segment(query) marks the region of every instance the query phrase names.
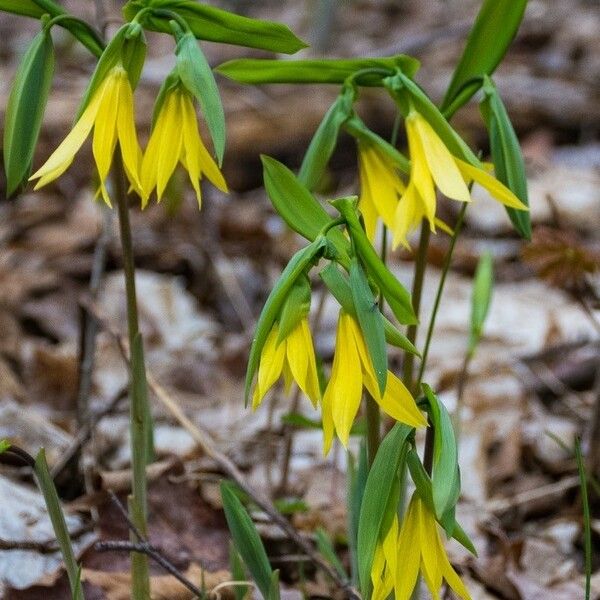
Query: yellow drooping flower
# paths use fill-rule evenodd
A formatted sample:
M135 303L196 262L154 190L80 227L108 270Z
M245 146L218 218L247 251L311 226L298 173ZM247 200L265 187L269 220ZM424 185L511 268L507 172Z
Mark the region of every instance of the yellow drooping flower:
M434 184L447 197L458 201L467 202L471 199L468 184L473 180L486 189L494 198L507 206L522 210L527 210L526 206L505 186L483 169L471 165L453 155L425 118L413 109L406 118L406 126L411 165L409 183L397 206L393 227L394 236L393 245L401 244L408 247L407 235L418 226L424 217L428 220L433 231L440 222L436 220L436 196Z
M428 422L418 409L412 396L400 380L388 370L385 394L381 394L372 363L359 325L353 316L342 310L338 322L335 353L330 380L324 394L322 403L324 442L324 453L329 452L335 431L343 444L347 445L351 428L359 408L364 386L384 412L396 420L414 427L424 427Z
M400 529L398 523L398 518L394 517L392 525L376 550L372 566L371 575L373 586L372 600L385 600L393 589L395 600L410 600L420 572L433 599L438 600L444 580L457 595L464 600L471 600L469 592L449 561L443 544L435 517L415 491L406 512Z
M391 159L374 144L362 141L358 145L358 154L360 185L360 192L359 207L364 220L366 232L371 241L375 238L377 219L381 218L384 224L389 228L394 227L396 209L398 205L398 200L405 190L405 186L398 175L396 167Z
M312 337L307 319L303 318L283 340L279 340L279 327L276 323L271 330L263 347L258 368L258 375L253 397L253 409L257 408L265 395L283 373L286 391L288 392L294 380L304 394L310 399L315 407L320 400L321 396L317 372L316 361Z
M66 171L93 128L93 154L96 164L100 181L99 192L106 203L110 206L110 198L105 184L108 176L117 142L119 143L124 166L133 189L140 190L139 165L141 153L138 143L134 120L133 101L133 93L127 72L122 66L118 65L111 69L96 90L72 130L40 169L31 176L30 180L39 179L34 188L38 189L56 179Z
M227 192L227 186L222 174L201 139L192 96L182 85L178 85L167 92L153 129L143 157L141 172L142 194L142 207L146 206L152 191L156 188L158 202L160 201L167 185L179 161L188 172L191 183L195 192L200 207L201 200L200 180L204 174L220 191Z

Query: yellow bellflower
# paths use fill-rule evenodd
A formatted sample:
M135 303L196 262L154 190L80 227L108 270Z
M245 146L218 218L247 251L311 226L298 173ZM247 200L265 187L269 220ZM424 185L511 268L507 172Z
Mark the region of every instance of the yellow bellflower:
M180 85L167 92L143 157L141 172L142 194L142 207L146 206L152 191L156 188L158 201L160 201L167 185L179 161L188 172L191 183L195 191L199 206L201 202L200 180L204 174L220 191L227 192L227 185L219 168L209 153L200 136L192 95Z
M265 395L278 379L283 375L287 393L294 380L301 390L311 401L315 407L321 399L313 342L307 319L303 318L283 340L278 341L279 333L279 328L276 323L269 333L261 354L256 385L253 396L253 408L256 409Z
M359 208L364 220L366 232L372 242L375 236L377 220L379 216L388 228L394 227L396 209L398 205L398 200L405 190L405 186L398 175L396 167L391 159L374 144L366 142L358 142L358 155L360 186Z
M464 600L472 600L468 590L448 560L435 517L415 491L406 512L400 528L398 524L398 518L394 517L393 523L382 542L377 547L373 562L371 576L373 584L373 600L385 600L393 588L395 600L410 600L420 572L433 600L440 600L440 593L444 580L456 595Z
M393 244L395 248L399 244L409 247L407 237L420 223L424 217L428 220L433 232L436 225L443 225L436 218L436 195L434 185L447 197L458 201L467 202L471 200L468 184L473 180L481 185L497 200L509 207L522 210L527 210L526 206L505 186L483 169L471 165L452 155L449 150L425 118L413 109L406 118L406 126L411 165L409 183L397 206L393 227L394 237Z
M124 166L133 189L140 190L139 165L141 153L138 143L134 120L132 88L126 71L122 66L118 65L111 69L96 90L72 130L40 169L31 176L30 180L39 179L35 186L36 190L60 177L72 163L76 154L87 138L93 127L93 153L100 180L99 192L106 203L110 206L110 199L105 183L108 176L117 142L119 143Z
M414 427L424 427L428 422L418 409L412 396L400 380L388 370L385 393L381 395L377 380L360 326L354 317L342 310L339 317L335 352L331 376L323 397L322 405L324 440L324 452L329 453L335 431L343 444L347 445L351 428L359 408L364 386L384 412L396 420Z

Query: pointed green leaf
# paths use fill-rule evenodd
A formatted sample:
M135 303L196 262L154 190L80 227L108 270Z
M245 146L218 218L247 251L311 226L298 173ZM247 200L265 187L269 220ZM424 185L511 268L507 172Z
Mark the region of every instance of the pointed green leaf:
M299 172L298 179L307 189L314 190L322 178L326 167L336 146L340 127L350 116L355 95L353 88L345 88L326 113L311 141L305 155Z
M74 600L85 600L79 576L79 569L72 546L69 532L59 498L46 461L44 449L41 449L36 457L34 471L45 501L48 512L65 565L71 589L71 595Z
M416 59L403 55L391 56L393 57L375 58L332 59L315 59L287 61L264 59L235 59L222 64L216 70L225 76L238 82L248 84L289 83L306 84L343 84L349 77L361 72L354 80L356 84L363 86L381 86L383 78L393 74L399 68L410 77L415 75L420 65Z
M354 258L350 264L349 279L352 296L358 320L376 376L380 392L383 397L386 387L388 366L383 319L376 300L365 275L358 261Z
M336 553L333 543L326 530L319 526L315 531L315 535L317 547L322 556L328 561L330 565L334 567L339 576L344 580L348 580L348 575L346 572L344 567Z
M139 11L147 6L160 10L172 11L184 19L195 36L199 39L289 54L292 54L308 46L290 31L288 27L279 23L249 18L192 0L130 0L123 9L126 20L132 20ZM170 33L169 17L156 12L156 16L148 15L143 24L146 28L157 31Z
M432 482L433 501L437 518L441 520L445 513L456 504L458 499L457 486L459 491L458 452L451 419L445 407L427 384L423 384L423 389L429 402L430 416L434 429L434 438Z
M490 252L484 252L480 258L476 270L472 298L470 331L468 352L472 354L478 344L481 337L489 309L492 297L494 273L493 272L493 258Z
M32 0L0 0L0 11L36 18L41 17L48 12L42 9Z
M351 291L349 282L334 263L329 263L319 274L329 290L339 303L342 308L353 317L358 318ZM384 315L383 320L385 338L388 343L420 357L420 354L416 348L405 335L398 330Z
M266 191L275 209L289 227L310 241L314 240L322 230L333 221L331 217L308 190L288 168L277 160L263 155L261 159L263 164L263 174ZM331 229L327 234L327 238L334 246L340 263L349 267L350 260L349 255L350 245L342 232L337 229Z
M324 238L320 238L296 253L291 259L273 288L264 305L257 324L249 355L245 383L245 400L247 404L255 373L258 367L262 350L275 321L279 318L285 300L292 289L297 279L307 271L325 249L327 243Z
M4 126L4 140L3 145L5 170L7 182L7 196L11 195L26 182L29 176L50 89L54 70L54 49L50 32L44 30L37 34L28 48L17 70L7 105Z
M402 462L406 457L406 441L413 429L400 423L396 423L383 440L376 455L368 475L364 491L359 520L357 545L358 553L359 578L363 597L369 597L368 591L371 586L370 574L375 551L378 543L385 532L397 510L400 490L399 473Z
M356 466L352 453L348 451L348 471L347 475L348 489L347 497L348 545L351 563L352 583L356 588L359 583L358 536L358 533L361 507L369 469L368 464L366 445L363 437L358 453L358 465Z
M311 299L312 292L309 277L303 272L295 281L286 298L281 311L279 319L279 330L278 341L281 342L289 335L302 319L306 318L310 311Z
M483 87L484 97L480 105L481 112L487 127L490 139L491 152L495 170L496 177L512 191L524 204L528 206L527 180L525 170L525 166L519 142L505 107L492 81L486 76ZM523 239L531 240L531 212L527 211L506 207L507 212L513 224Z
M236 582L246 581L247 577L242 560L233 543L234 542L230 542L229 549L229 564L232 580ZM236 600L245 600L247 594L250 586L235 585L233 588L233 592Z
M178 72L184 85L196 98L200 104L201 109L208 126L219 165L221 165L224 156L226 131L224 110L221 101L220 94L211 69L194 36L190 32L182 35L177 44L176 52Z
M483 76L492 74L504 56L517 32L525 11L527 0L484 0L468 39L461 58L455 70L441 107L445 113L450 114L466 103L479 88L481 84L477 80Z
M413 324L417 322L410 295L381 260L371 244L359 222L356 210L356 198L348 197L335 200L331 202L344 218L356 249L367 272L381 291L397 319L404 324Z
M220 487L225 515L235 548L241 557L264 598L268 599L272 591L272 582L273 572L270 565L262 542L254 524L244 507L238 498L231 483L223 481Z
M265 597L266 600L280 600L279 570L274 570L271 576L270 585L268 593Z

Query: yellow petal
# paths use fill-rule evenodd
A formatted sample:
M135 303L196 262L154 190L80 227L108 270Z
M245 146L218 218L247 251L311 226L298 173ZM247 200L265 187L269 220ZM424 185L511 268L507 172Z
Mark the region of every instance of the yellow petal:
M253 398L253 409L257 408L264 396L281 375L283 367L285 354L285 342L277 344L278 332L278 326L274 325L267 338L261 354L258 372L257 382Z
M307 389L307 381L308 357L305 345L305 340L300 323L298 323L285 339L286 345L286 360L294 379L304 394L308 396Z
M146 206L149 197L156 186L159 160L162 149L162 141L166 125L166 113L162 109L158 116L143 156L141 167L142 207Z
M141 184L139 171L141 162L141 152L138 141L134 118L133 101L133 94L128 76L125 72L120 80L119 105L118 109L117 126L119 143L125 169L129 180L136 191L141 190Z
M210 182L222 192L227 193L228 189L226 182L219 168L207 150L200 136L198 136L199 165L202 172L208 178Z
M306 394L312 402L315 409L321 397L321 393L317 368L316 357L314 349L314 345L307 319L301 321L302 334L304 338L304 344L307 354L308 359L307 372Z
M528 210L528 207L519 200L514 193L494 177L488 174L485 170L477 168L461 160L456 158L455 161L464 177L469 181L473 180L486 189L490 194L494 198L506 206L520 210Z
M195 191L199 207L201 206L201 196L200 181L201 177L200 162L200 154L199 147L201 143L196 115L190 95L182 92L180 100L184 126L183 131L183 139L185 162L185 166L188 171L190 181Z
M427 420L418 409L413 397L404 385L401 380L390 371L388 371L386 389L383 397L378 398L374 396L383 411L396 420L416 428L427 426Z
M348 330L352 332L352 337L360 358L360 363L362 367L363 383L373 397L378 401L380 397L379 385L373 368L372 363L362 332L358 323L354 318L348 318Z
M421 500L417 498L416 503L419 525L419 529L421 552L421 564L423 577L432 597L437 600L438 599L443 580L443 575L441 567L440 556L445 554L434 517Z
M418 226L425 215L423 201L420 196L413 181L411 181L408 186L399 203L396 212L394 225L393 229L394 235L392 244L394 249L400 244L409 249L408 235Z
M180 112L180 105L178 96L180 92L177 91L170 94L166 100L161 112L165 111L165 118L164 127L161 132L161 146L158 157L157 172L157 201L161 200L165 189L180 159L182 152L184 123L183 118Z
M101 98L101 90L98 90L91 100L72 130L39 170L34 173L30 178L30 180L41 178L35 188L35 190L60 176L71 164L75 155L86 139L94 125Z
M420 567L421 557L420 538L418 528L418 515L416 514L415 499L414 494L404 516L398 539L398 554L402 559L398 561L394 586L395 600L409 600L412 596L417 580Z
M411 162L411 171L409 185L413 183L415 188L419 195L426 216L430 223L434 221L436 210L436 196L432 177L422 143L413 117L406 120L406 126Z
M362 372L359 354L355 344L351 327L353 318L342 311L339 318L335 353L331 376L325 393L326 401L330 403L332 416L337 434L342 443L347 446L351 428L360 404L362 393Z
M454 157L425 118L418 114L414 120L416 130L426 158L429 169L438 188L446 197L465 202L470 202L470 193L456 164Z
M93 145L93 153L101 185L102 193L106 200L107 195L104 183L109 173L117 140L117 117L119 109L119 69L115 68L107 77L103 87L103 91L94 126Z

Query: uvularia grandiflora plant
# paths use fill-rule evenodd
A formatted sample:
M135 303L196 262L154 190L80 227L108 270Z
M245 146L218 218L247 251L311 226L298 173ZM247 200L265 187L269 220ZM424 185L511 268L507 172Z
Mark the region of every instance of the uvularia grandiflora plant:
M337 439L346 448L360 412L366 413L365 443L357 458L350 454L348 479L349 545L353 568L343 589L366 599L409 599L421 577L433 598L439 598L445 584L464 600L471 596L447 557L443 540L452 537L472 552L476 551L454 515L461 488L456 441L450 417L432 389L422 379L435 318L432 314L425 349L416 348L416 330L424 320L418 307L430 233L451 236L453 249L474 184L482 187L507 209L516 229L526 239L530 233L525 180L519 145L492 76L518 29L526 4L524 0L484 0L442 104L438 106L417 83L419 62L410 57L298 60L239 59L217 67L220 74L246 84L288 83L339 86L340 92L315 133L297 175L274 158L263 157L265 187L277 214L308 243L293 255L267 299L258 322L249 355L245 390L246 400L256 410L281 379L285 392L296 385L321 417L325 455ZM305 45L283 25L246 18L191 0L130 0L123 9L124 25L106 42L93 26L68 13L53 0L0 0L0 9L40 20L41 30L25 54L14 81L4 124L4 152L8 191L12 194L34 180L36 190L58 179L71 165L89 136L98 178L97 197L118 210L125 269L131 365L131 405L132 493L129 504L132 521L142 533L147 529L145 466L152 460L152 425L147 397L142 337L139 332L128 202L134 196L144 209L153 197L159 202L178 164L187 172L200 208L202 178L224 192L228 189L221 168L225 147L225 120L215 79L197 40L207 40L291 54ZM98 59L72 127L58 147L30 176L35 148L55 68L51 31L55 25L66 29ZM142 150L136 133L135 91L145 62L145 29L172 35L176 62L157 94L149 141ZM279 597L278 574L272 571L245 509L228 486L223 488L223 499L236 550L265 597ZM314 196L342 131L357 142L357 195L321 202ZM318 280L339 304L338 328L331 365L316 354L310 322L313 290ZM397 128L386 141L362 121L355 106L363 87L377 88L395 104L407 147L397 148ZM483 121L489 134L492 164L484 162L451 125L451 116L478 93ZM411 294L386 266L388 236L393 250L400 246L414 253L415 275ZM138 600L149 598L148 565L144 555L132 554L132 597ZM449 200L462 206L458 223L445 223L439 218L438 204ZM388 347L400 348L406 364L402 378L389 366ZM205 121L211 140L203 141L198 125L199 113ZM425 431L425 451L421 456L416 444L417 431ZM72 581L73 596L83 597L80 585ZM414 360L421 361L417 376L413 371ZM405 491L410 477L410 501Z

